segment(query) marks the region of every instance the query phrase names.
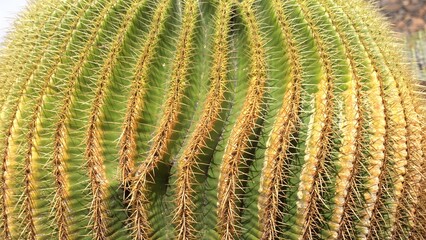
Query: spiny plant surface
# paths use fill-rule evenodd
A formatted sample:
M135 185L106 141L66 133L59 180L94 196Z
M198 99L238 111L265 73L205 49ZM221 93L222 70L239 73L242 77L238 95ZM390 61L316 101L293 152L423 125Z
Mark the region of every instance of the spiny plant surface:
M40 0L32 2L16 23L0 51L0 239L256 239L426 239L426 222L425 136L424 115L410 69L401 56L401 46L371 4L361 0Z

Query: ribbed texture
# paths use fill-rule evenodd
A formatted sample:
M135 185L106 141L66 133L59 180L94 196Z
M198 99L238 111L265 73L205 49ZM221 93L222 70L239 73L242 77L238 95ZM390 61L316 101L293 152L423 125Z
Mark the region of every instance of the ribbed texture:
M426 147L424 101L407 64L399 51L401 46L374 7L362 0L181 0L39 0L32 3L16 22L0 51L0 239L17 239L237 239L426 239L425 168Z
M424 74L425 72L424 63L425 65L425 46L424 33L423 31L413 35L412 35L407 38L407 43L409 54L412 58L413 66L416 71L416 76L421 80L416 84L419 101L415 108L417 112L425 111L425 104L426 98L424 98L425 90L425 83L426 79ZM425 204L421 204L426 201L426 189L423 187L426 183L426 178L423 177L420 182L420 189L418 193L418 208L415 212L415 230L411 232L411 236L415 239L421 239L416 236L426 236L426 228L424 228L424 224L426 221L426 217ZM421 144L422 144L423 152L425 152L426 143L425 138L425 125L423 124L421 131L423 136ZM424 173L426 170L426 165L424 160L421 165L419 163L420 172ZM424 114L419 120L425 122Z

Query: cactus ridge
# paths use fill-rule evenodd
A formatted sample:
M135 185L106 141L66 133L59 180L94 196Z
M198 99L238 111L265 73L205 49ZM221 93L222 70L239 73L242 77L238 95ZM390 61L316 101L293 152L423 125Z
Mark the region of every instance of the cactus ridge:
M331 217L332 221L329 225L329 229L324 237L341 238L344 234L345 225L351 213L350 209L354 202L351 195L356 187L356 182L355 177L359 171L360 164L361 160L364 156L362 150L365 146L364 140L365 130L362 125L365 123L365 108L362 104L364 101L362 94L362 84L367 80L362 77L362 71L356 60L362 59L363 55L358 54L359 48L351 39L353 32L348 33L349 24L343 23L325 6L325 10L330 17L330 20L336 28L338 34L347 57L349 75L355 80L347 82L348 90L343 95L344 110L346 117L343 119L341 128L343 133L342 146L340 147L339 154L340 162L336 164L339 168L336 180L336 189L335 197L333 201L334 206Z
M25 61L30 62L32 57L40 57L36 54L33 54L37 46L35 39L39 39L38 35L40 33L45 29L41 28L47 23L54 9L49 1L40 1L36 4L31 5L27 12L18 18L15 23L16 31L11 32L3 44L2 55L3 61L7 61L8 65L7 71L2 71L2 79L1 81L2 85L1 106L2 110L7 97L15 81L7 81L7 79L16 75L10 75L20 73L12 70L20 64L25 64ZM23 59L17 58L13 53L13 52L27 57ZM38 11L39 17L38 21L31 21L37 13ZM46 37L40 39L40 43L46 43ZM22 29L28 29L26 28L34 30L34 32L30 31L25 31ZM39 11L44 6L46 11Z
M256 23L255 16L252 7L252 2L249 1L241 3L242 18L247 23L247 35L249 44L251 48L250 57L250 74L249 72L250 81L246 99L241 110L243 114L239 115L231 131L231 135L226 145L220 171L218 187L218 218L220 223L219 230L222 239L231 239L240 231L236 226L239 216L239 191L243 190L244 186L243 174L241 165L246 165L245 155L253 140L251 138L259 124L258 122L262 115L264 99L264 94L266 86L266 70L265 55L263 47L264 43L259 33L259 27Z
M65 22L67 10L72 7L70 3L65 5L63 14L59 11L59 17L53 19L54 23L53 25L54 29L53 31L47 33L47 39L48 39L42 49L44 51L36 60L37 64L33 65L31 69L29 69L28 76L22 76L23 80L23 86L19 89L17 89L17 100L14 106L11 106L11 118L12 120L6 131L6 138L3 157L3 182L2 180L3 188L3 205L2 209L5 209L3 213L4 230L6 239L11 238L13 228L8 229L8 218L7 214L10 202L7 201L8 195L7 191L9 190L7 186L10 179L7 179L5 175L7 172L8 157L10 156L10 148L14 147L13 139L13 135L17 134L14 129L21 117L20 111L21 113L20 104L24 99L27 87L31 84L39 85L33 81L36 73L40 66L44 55L48 53L43 48L50 46L47 44L53 42L58 35L55 31L60 28L61 23L66 24ZM24 167L25 174L24 181L24 192L23 196L25 199L22 208L28 222L24 222L24 229L28 229L29 235L28 237L32 239L36 233L34 224L32 217L33 212L32 207L31 194L35 194L31 190L31 170L29 166L31 163L31 158L27 158ZM77 16L71 15L73 18ZM10 198L14 198L11 195Z
M320 188L324 183L325 178L323 176L327 172L325 164L327 155L330 150L330 139L332 132L332 124L333 110L336 97L333 91L336 82L336 77L333 68L332 57L335 53L324 42L326 38L323 34L328 32L326 28L319 28L315 25L320 21L314 18L315 16L312 10L312 4L301 0L300 7L301 13L304 14L307 24L311 31L319 54L322 76L318 84L318 90L315 94L314 99L313 114L310 118L307 133L306 144L303 168L299 178L300 180L296 205L297 211L295 223L297 227L294 231L300 236L299 239L308 239L312 238L312 232L317 232L315 224L311 224L318 218L320 209L317 205L322 198Z
M228 36L229 28L228 24L230 16L231 4L226 1L219 1L217 12L215 19L216 30L214 35L213 60L210 76L211 80L210 87L200 119L197 124L197 126L193 132L178 161L178 165L176 185L176 205L174 217L175 221L178 239L183 239L194 238L196 230L193 225L197 222L193 211L196 207L194 200L195 195L194 185L198 183L195 174L201 170L202 164L200 157L204 152L207 147L207 141L212 138L211 133L214 129L215 122L220 121L220 114L223 103L226 99L227 70L228 48Z
M406 146L407 139L412 138L407 142L416 145L417 140L415 135L410 131L412 127L415 127L416 123L412 122L410 124L407 114L413 113L413 110L407 111L407 105L404 106L405 100L410 98L408 97L401 97L401 91L404 91L403 87L398 87L398 82L394 81L398 90L391 91L389 94L395 94L399 91L399 101L397 97L395 100L400 102L393 104L388 107L389 111L398 111L395 113L389 112L389 114L395 114L395 116L404 116L404 119L392 118L390 124L396 127L388 130L391 134L389 146L393 143L396 146L389 149L387 153L389 157L382 168L381 178L379 193L383 199L387 198L391 201L390 208L395 208L390 214L388 208L390 207L383 204L386 200L381 200L376 202L372 216L372 222L371 227L368 231L369 236L374 235L378 237L385 237L386 231L380 230L380 226L379 221L386 221L382 216L386 214L395 215L395 211L398 206L398 204L394 202L399 200L398 198L401 193L401 186L404 176L405 166L410 161L413 156L409 154L411 149ZM386 170L391 177L396 175L395 180L392 180L390 189L386 189L386 179L382 178L388 173L385 172ZM389 196L384 196L384 193L394 191L394 194ZM391 219L392 229L394 226L396 221ZM379 215L379 207L384 208ZM395 73L391 72L391 77L395 77ZM395 166L393 168L389 167L391 164ZM395 134L391 133L396 130ZM392 89L391 85L388 89ZM392 160L396 158L398 161ZM391 172L393 171L397 174Z
M46 92L59 65L62 60L60 55L58 55L58 60L54 60L55 64L48 70L48 73L43 81L40 96L36 101L29 125L29 129L27 137L28 141L27 146L27 151L25 157L25 164L24 168L25 174L24 179L25 183L23 212L26 216L25 222L27 222L28 239L35 239L37 234L34 221L33 196L37 192L33 189L34 183L33 170L32 168L34 159L36 154L35 153L37 146L35 139L35 133L37 130L37 124L45 96ZM70 25L69 30L66 34L66 40L59 47L59 52L65 51L68 46L72 36L76 28L80 22L84 14L91 5L89 3L80 10L77 16Z
M386 94L382 74L386 76L386 75L380 72L381 70L377 65L378 63L371 56L372 52L369 52L369 46L365 46L365 40L360 35L360 40L366 51L372 60L371 62L374 73L374 78L372 82L371 91L380 90L375 93L371 92L372 111L371 116L373 124L377 124L374 128L377 132L370 141L370 145L374 144L373 146L372 152L370 152L371 159L368 164L370 164L367 182L367 190L364 202L361 207L361 212L357 212L361 218L361 220L357 227L360 231L359 238L363 238L368 234L371 218L375 217L375 213L377 209L378 197L380 194L380 187L386 162L389 157L388 149L390 148L392 140L389 139L389 118L385 118L390 113L389 111L392 107L384 101ZM400 108L397 103L393 103L396 108ZM389 98L389 100L394 92L391 92ZM373 98L378 98L374 102Z
M422 65L423 63L422 54L423 56L424 50L422 45L423 39L423 34L421 31L418 35L412 36L412 38L407 41L411 56L413 56L413 68L418 70L416 77L421 80L414 83L414 87L407 84L408 91L412 90L411 94L413 99L417 99L418 101L414 103L415 110L419 115L419 119L420 123L424 122L424 115L420 114L424 111L424 92L423 78L421 77L423 73ZM418 192L417 208L419 208L415 210L415 225L414 230L409 234L414 238L418 235L426 235L426 229L422 226L426 219L426 216L423 214L424 210L424 204L421 204L425 201L426 193L424 189ZM424 173L426 166L423 161L423 163L417 163L418 173L421 177ZM423 153L425 153L424 129L424 125L422 123L420 130L423 136L421 143L422 145ZM423 177L418 184L418 187L422 188L426 182ZM408 77L407 73L405 71L404 75ZM414 91L417 94L413 94Z
M108 6L102 9L99 15L91 26L92 31L88 38L87 42L82 50L77 62L72 68L64 95L64 102L59 113L59 120L56 125L54 142L53 157L54 173L56 180L56 190L54 204L55 217L58 227L58 233L61 239L69 239L69 231L68 227L69 217L69 211L68 194L66 190L68 184L66 178L64 157L66 144L64 139L66 134L67 119L69 115L70 107L72 103L72 97L74 93L74 88L80 72L82 68L87 62L88 55L90 52L97 37L103 19L110 9L111 5L115 1L110 1Z
M188 56L187 55L190 51L191 41L190 43L191 33L194 26L196 7L194 2L187 2L185 6L182 30L178 46L178 52L173 65L173 72L171 85L166 103L166 109L161 120L161 124L153 140L152 146L146 157L144 162L137 168L134 178L131 182L130 204L132 208L133 231L136 239L144 239L148 238L150 229L146 206L149 198L146 195L147 185L152 177L153 171L158 162L162 161L164 153L167 151L167 144L171 135L178 116L181 99L186 85L185 80ZM138 70L143 71L147 71L147 65L152 55L153 46L157 40L161 25L164 18L168 1L161 2L154 16L153 25L148 35L140 60L137 66ZM129 103L129 110L133 111L141 107L141 96L144 86L143 78L145 72L141 72L135 76L141 77L141 79L135 79L135 90ZM123 173L125 172L123 184L126 185L130 176L127 176L133 169L125 169L127 163L122 162ZM130 116L130 121L136 121L138 117ZM125 128L124 134L134 135L131 132L127 133ZM131 111L127 114L135 115ZM131 122L127 124L135 124Z
M2 84L2 95L1 101L2 105L1 108L3 109L6 100L6 96L10 91L13 85L13 81L7 81L7 77L15 77L12 70L15 65L13 64L17 62L13 55L5 49L12 51L16 51L17 53L24 54L24 52L20 52L18 51L24 49L24 41L32 38L32 35L23 31L22 32L18 30L15 34L8 39L5 47L2 52L2 59L11 68L4 69L1 82ZM5 172L9 169L7 161L8 150L4 152L2 162L1 192L2 190L1 198L2 220L2 231L6 238L10 238L9 220L11 216L8 214L7 205L9 203L8 196L8 186L6 182L6 176ZM21 20L16 22L16 28L19 29L26 28L35 29L35 31L41 31L41 27L37 24L44 25L51 12L40 12L40 21L34 21L34 24L28 24L27 19L31 19L31 11L37 12L40 8L40 5L33 5L27 13L21 16ZM27 46L27 51L32 52L35 48L35 43L31 46ZM7 139L5 145L9 145L9 139ZM15 44L13 44L13 38L15 38Z
M395 81L401 100L401 104L403 108L404 116L407 124L406 125L407 160L402 168L402 171L396 163L395 169L397 177L404 179L404 182L394 187L401 193L394 195L397 197L397 201L393 208L396 213L396 218L392 223L392 237L399 238L409 234L409 229L413 228L414 226L415 209L411 209L417 204L417 201L421 178L421 163L424 158L424 152L421 151L422 145L421 126L418 113L416 115L416 102L409 101L413 98L412 91L407 83L410 83L410 73L406 72L406 69L398 69L398 64L386 59L386 64L394 67L391 71L394 76L406 80L404 81ZM401 56L398 54L391 52L391 57L388 59L395 59ZM384 51L384 45L378 42L378 46L383 53ZM391 45L393 50L397 49L400 45L396 43ZM401 216L409 216L407 221L400 221ZM376 40L378 36L373 34ZM373 22L374 24L378 24L377 22Z
M267 148L265 154L265 162L263 166L263 173L259 189L260 195L259 204L262 233L262 239L278 238L280 234L281 219L283 214L280 209L284 204L280 194L283 185L288 184L289 170L287 166L291 157L291 144L296 138L296 134L297 128L300 123L298 116L299 112L301 84L302 79L300 61L299 49L291 31L291 25L288 18L284 15L281 2L277 1L272 1L275 11L275 15L279 23L283 37L286 41L287 50L290 60L293 64L290 71L290 76L291 82L286 86L289 90L284 94L283 103L277 118L275 121L273 129L268 137ZM268 206L262 210L261 206ZM284 99L288 99L291 101L284 101Z
M401 44L389 30L389 26L370 3L360 0L96 0L39 0L31 3L17 21L0 49L0 239L17 239L190 239L425 239L426 228L425 155L426 148L424 96L400 52Z

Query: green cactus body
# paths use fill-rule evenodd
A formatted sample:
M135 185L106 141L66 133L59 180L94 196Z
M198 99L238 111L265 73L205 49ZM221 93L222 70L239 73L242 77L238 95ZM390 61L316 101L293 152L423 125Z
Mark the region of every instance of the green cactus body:
M1 239L316 239L426 239L425 182L425 113L410 68L402 59L401 46L393 36L384 20L369 3L359 0L248 0L238 1L216 0L37 0L18 19L1 50L0 93L0 233Z

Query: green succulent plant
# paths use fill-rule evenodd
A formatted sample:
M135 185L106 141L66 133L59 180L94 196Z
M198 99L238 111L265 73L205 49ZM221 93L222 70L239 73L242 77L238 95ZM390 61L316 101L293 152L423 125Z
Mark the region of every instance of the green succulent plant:
M371 4L358 0L37 0L21 15L2 47L0 57L0 227L1 239L330 239L426 239L426 222L425 135L423 107L410 68L402 56L401 45L388 29L388 25Z

